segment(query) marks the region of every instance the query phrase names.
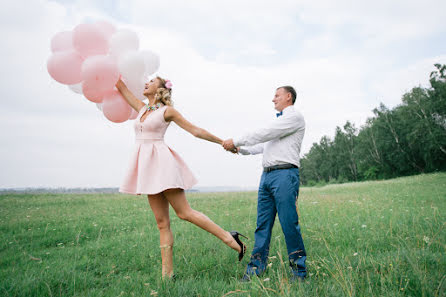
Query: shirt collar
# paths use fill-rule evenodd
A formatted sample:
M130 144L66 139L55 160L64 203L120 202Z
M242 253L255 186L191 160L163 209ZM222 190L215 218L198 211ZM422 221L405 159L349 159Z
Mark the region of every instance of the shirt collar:
M291 111L292 111L293 107L293 105L289 105L291 106L288 106L282 110L282 113L285 114Z

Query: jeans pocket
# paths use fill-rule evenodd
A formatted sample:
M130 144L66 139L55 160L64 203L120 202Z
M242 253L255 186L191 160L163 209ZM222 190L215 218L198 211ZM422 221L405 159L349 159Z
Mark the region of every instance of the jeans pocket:
M297 192L299 188L300 179L299 181L299 174L298 169L290 169L289 172L289 178L293 185L296 190Z

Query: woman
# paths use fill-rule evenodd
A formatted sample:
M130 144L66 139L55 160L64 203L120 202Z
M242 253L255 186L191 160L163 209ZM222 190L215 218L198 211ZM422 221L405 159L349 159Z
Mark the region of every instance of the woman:
M179 155L167 146L163 140L166 129L172 121L182 128L196 137L219 144L223 144L221 139L187 121L172 105L171 96L172 85L170 81L157 77L145 85L144 94L149 99L149 104L145 105L142 101L136 98L121 80L115 85L132 108L139 112L134 125L136 137L136 146L129 170L119 192L135 194L146 194L150 205L155 217L160 234L160 245L162 261L162 278L173 278L173 264L172 260L173 236L170 229L169 204L172 206L179 218L188 221L213 234L230 247L238 252L240 261L244 255L246 248L239 238L239 233L235 231L228 232L224 230L205 215L191 208L186 199L184 190L190 188L197 182L193 175Z

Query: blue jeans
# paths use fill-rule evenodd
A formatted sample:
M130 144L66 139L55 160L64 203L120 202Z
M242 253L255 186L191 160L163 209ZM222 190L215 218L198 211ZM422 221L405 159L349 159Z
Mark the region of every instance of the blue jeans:
M299 168L291 168L271 171L262 173L258 194L257 225L255 232L255 242L250 261L247 267L246 274L251 275L255 274L260 275L266 268L268 257L271 234L277 212L285 238L290 264L294 275L301 277L306 277L306 254L300 230L296 205L297 198L299 190Z

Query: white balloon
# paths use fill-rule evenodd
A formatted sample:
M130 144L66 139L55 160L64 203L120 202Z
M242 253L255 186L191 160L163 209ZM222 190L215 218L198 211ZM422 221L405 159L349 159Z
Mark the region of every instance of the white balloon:
M129 82L136 85L140 82L144 75L145 69L145 63L143 55L139 52L135 51L130 51L119 57L118 62L118 67L119 71L124 79Z
M79 84L68 85L69 89L76 93L81 94L83 94L82 89L82 83L77 83Z
M124 81L129 90L131 91L133 95L137 97L138 99L143 100L147 99L147 97L145 97L143 93L145 88L145 81L142 79L135 81L129 81L124 79Z
M96 108L97 106L98 110L102 111L102 103L96 103Z
M138 37L136 33L130 30L126 29L120 29L110 37L110 54L118 57L127 52L133 50L138 50L139 46L139 41Z
M157 71L160 65L160 59L159 55L149 50L145 50L140 52L144 58L145 66L145 73L146 77L151 75Z

